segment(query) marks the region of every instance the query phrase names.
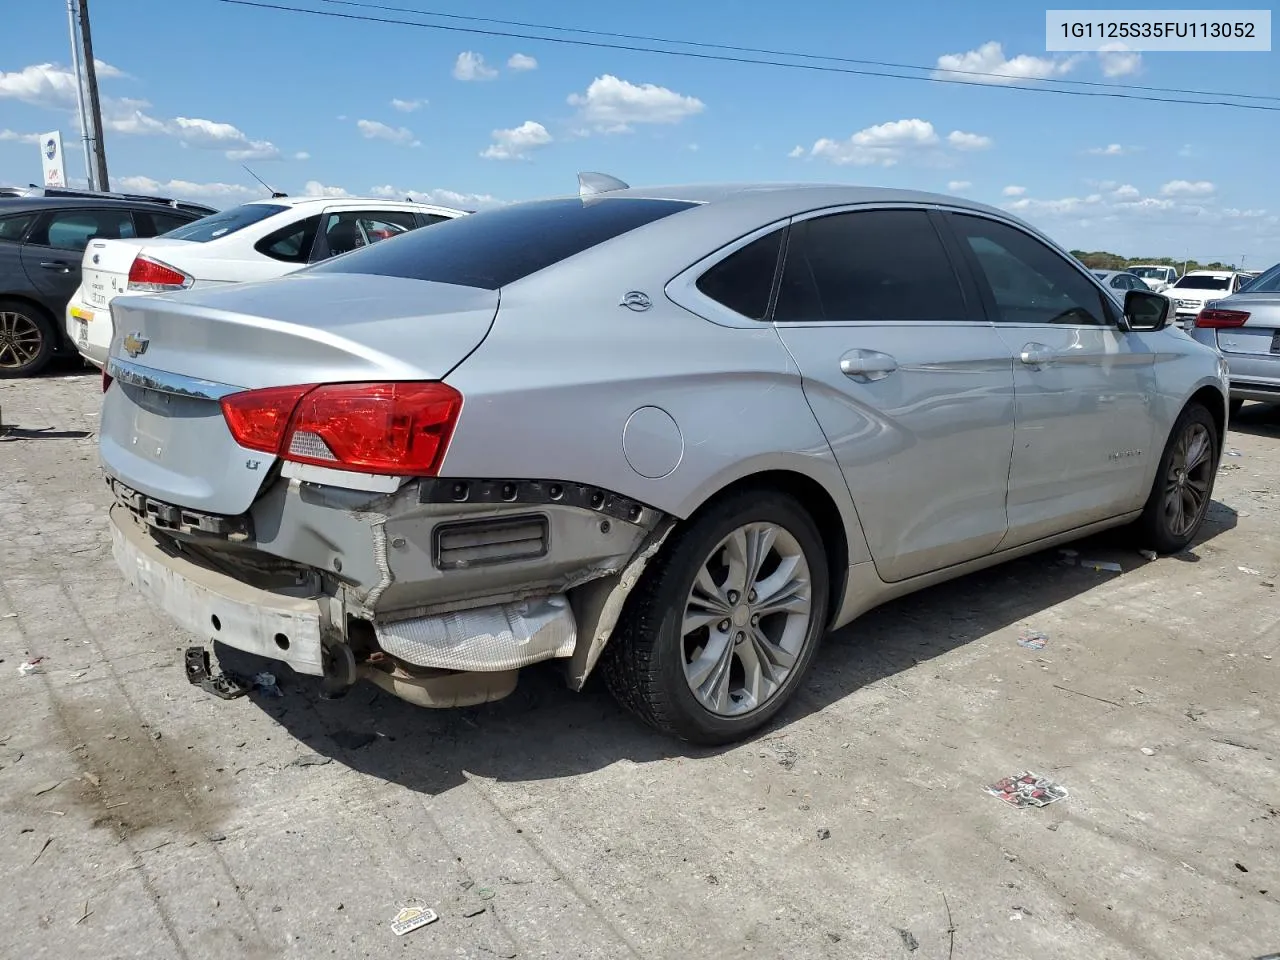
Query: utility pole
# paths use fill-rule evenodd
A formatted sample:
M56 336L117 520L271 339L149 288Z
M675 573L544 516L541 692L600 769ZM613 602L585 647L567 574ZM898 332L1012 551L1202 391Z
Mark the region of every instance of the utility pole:
M98 190L106 191L110 190L107 170L100 103L92 44L88 4L88 0L79 0L79 22L90 108L94 140L93 145L93 154L95 161L95 179Z
M72 62L76 85L79 117L85 160L86 173L89 189L94 189L94 168L91 153L89 128L86 116L83 79L80 64L75 0L67 0L67 8L70 33Z

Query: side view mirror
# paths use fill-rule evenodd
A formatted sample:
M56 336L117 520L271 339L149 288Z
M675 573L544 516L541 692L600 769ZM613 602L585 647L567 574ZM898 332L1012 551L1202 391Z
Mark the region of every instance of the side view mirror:
M1175 307L1172 299L1162 294L1143 290L1128 290L1124 300L1124 316L1130 330L1142 332L1160 330L1167 326L1175 318Z

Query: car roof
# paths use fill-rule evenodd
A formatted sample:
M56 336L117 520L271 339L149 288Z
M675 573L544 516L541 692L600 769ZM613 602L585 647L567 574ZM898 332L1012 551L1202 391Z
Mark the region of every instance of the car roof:
M245 205L254 204L268 204L296 208L311 205L328 205L358 203L374 204L387 209L428 209L452 211L461 213L465 211L439 204L385 198L352 196L328 196L268 197L247 201Z
M940 204L1009 216L1007 212L987 205L950 195L911 190L831 183L796 182L756 183L730 183L685 184L647 187L633 187L594 194L591 198L620 198L665 199L694 203L774 206L781 202L793 201L798 207L814 207L869 203L907 203Z
M59 196L55 197L20 197L0 196L0 214L30 212L61 208L116 207L122 206L135 209L185 214L195 217L203 216L199 212L185 209L161 202L87 195L70 197Z
M1209 270L1195 270L1187 272L1186 276L1206 276L1220 278L1228 278L1235 275L1235 271Z

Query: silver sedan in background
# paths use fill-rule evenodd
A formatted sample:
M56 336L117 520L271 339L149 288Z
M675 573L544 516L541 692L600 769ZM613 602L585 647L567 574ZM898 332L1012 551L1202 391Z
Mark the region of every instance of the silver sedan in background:
M1198 314L1192 334L1198 341L1221 350L1229 365L1231 407L1234 413L1246 400L1280 402L1280 264L1277 264L1232 296L1211 302Z
M1100 282L1122 300L1129 290L1145 290L1149 288L1142 278L1132 273L1126 271L1104 270L1094 270L1093 272Z
M116 561L140 591L193 634L282 661L341 692L361 678L423 706L469 705L509 694L522 666L558 658L575 690L598 665L618 700L660 731L704 743L735 741L769 720L802 682L824 634L888 599L1109 527L1133 523L1137 541L1161 551L1180 551L1195 537L1208 509L1226 421L1226 368L1217 352L1171 330L1168 298L1132 289L1121 304L1060 247L1003 211L950 196L822 184L637 188L585 179L584 195L516 204L409 233L273 281L117 300L100 435L100 457L116 499L110 525Z

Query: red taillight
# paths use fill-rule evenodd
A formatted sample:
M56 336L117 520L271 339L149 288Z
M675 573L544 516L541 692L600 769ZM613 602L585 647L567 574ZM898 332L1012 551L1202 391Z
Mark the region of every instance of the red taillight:
M1251 315L1247 312L1227 309L1204 309L1197 315L1195 326L1201 328L1233 328L1243 326Z
M261 389L235 393L221 399L223 415L234 438L242 447L278 455L291 417L300 400L315 385L299 385Z
M360 472L431 477L438 470L462 406L462 395L453 388L441 383L372 383L270 388L233 394L222 400L222 410L232 434L242 446L278 455L285 460Z
M166 264L143 255L137 255L131 265L128 276L128 289L146 292L158 292L184 289L192 284L192 277Z

